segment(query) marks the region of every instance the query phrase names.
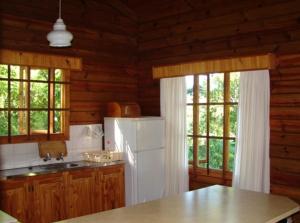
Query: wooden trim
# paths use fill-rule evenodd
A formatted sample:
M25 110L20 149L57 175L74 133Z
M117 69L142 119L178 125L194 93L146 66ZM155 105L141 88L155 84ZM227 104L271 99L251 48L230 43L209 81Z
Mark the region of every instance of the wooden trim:
M52 80L53 69L48 69L48 78L47 82L48 88L48 103L47 108L48 106L47 113L47 120L48 118L47 123L48 123L47 130L47 138L50 139L50 133L53 133L50 131L54 128L53 127L51 124L51 115L50 111L51 107L51 103L53 99L53 93L51 89L52 86L51 85L50 80Z
M210 75L208 74L206 75L207 83L207 90L206 113L206 137L207 135L206 142L206 147L207 145L206 152L206 157L207 161L206 174L209 175L209 165L210 153L209 155L210 147L209 133L210 127L210 120L209 116L210 112L209 113L210 105Z
M62 125L63 125L62 128L64 134L67 140L68 138L69 140L69 132L70 114L70 84L65 84L63 85L62 94L64 95L64 99L62 105L63 106L62 108L67 110L61 111L64 113L63 118L61 121ZM69 83L70 81L70 71L68 70L63 70L63 81Z
M28 139L30 139L31 131L31 124L30 119L31 111L30 113L31 102L30 98L31 84L30 80L31 78L31 67L28 67L27 72L28 72L27 75L28 80L26 96L27 98L27 107L26 105L27 109L27 133Z
M192 135L190 134L186 136L191 137L195 137L207 139L209 138L212 139L221 139L225 138L227 140L235 140L235 137L229 137L215 136L210 136L196 135Z
M193 131L194 135L198 135L199 129L199 106L195 106L194 104L193 109ZM198 167L198 150L199 144L198 139L197 137L193 137L193 167L196 168ZM193 103L198 103L199 101L199 77L198 75L194 75L194 79L193 94Z
M50 138L50 133L54 133L54 110L53 110L55 107L55 83L53 83L54 79L55 79L54 74L54 69L50 69L48 72L49 74L48 83L50 92L49 97L48 113L49 117L48 123L49 135L48 137Z
M228 169L229 151L227 140L224 138L230 136L230 134L228 134L230 130L229 126L230 124L230 109L229 105L225 105L224 103L223 108L223 132L223 178L225 178L225 173ZM230 100L230 74L231 73L227 72L225 73L224 74L224 102L229 102Z
M8 141L11 142L11 134L12 136L11 128L12 130L11 125L11 80L10 82L11 74L11 65L8 65Z
M153 78L155 79L171 77L180 76L211 73L222 72L244 71L251 70L274 69L276 66L276 62L274 54L269 54L265 55L260 55L243 57L239 57L223 59L219 59L200 61L180 64L152 67L153 74Z
M15 51L3 49L1 49L0 52L0 63L5 64L21 65L28 66L32 66L50 68L56 68L74 70L82 70L82 62L81 58L75 57L63 56L44 54L27 52L19 51Z

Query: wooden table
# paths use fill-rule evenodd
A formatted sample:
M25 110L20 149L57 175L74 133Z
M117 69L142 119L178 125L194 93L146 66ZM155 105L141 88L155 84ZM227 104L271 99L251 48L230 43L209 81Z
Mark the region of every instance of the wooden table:
M229 187L219 186L212 186L205 188L185 193L177 196L173 196L154 201L143 203L130 207L122 208L71 219L62 221L59 223L93 223L97 222L112 223L190 223L242 223L274 223L286 218L299 211L300 209L298 204L286 197L234 189Z

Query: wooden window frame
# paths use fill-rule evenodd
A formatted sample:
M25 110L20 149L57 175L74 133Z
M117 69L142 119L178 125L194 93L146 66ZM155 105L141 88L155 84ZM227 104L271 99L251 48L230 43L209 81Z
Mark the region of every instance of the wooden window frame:
M191 169L192 169L192 173L197 173L197 175L200 175L217 178L222 178L224 183L232 179L232 172L228 169L229 155L229 150L227 140L236 140L236 137L230 137L229 133L230 129L230 106L238 105L238 102L230 102L230 72L219 72L224 74L224 90L223 94L224 98L223 102L210 102L210 74L201 74L193 75L194 79L193 90L193 102L185 104L188 106L193 106L193 134L187 134L187 138L188 137L193 139L193 161L189 160L189 164ZM209 110L211 105L223 105L223 136L210 136L209 132L210 122L209 116L210 116ZM209 139L223 139L223 161L222 170L216 169L210 169L209 166L210 159L209 154ZM199 103L199 76L207 76L207 99L206 103ZM199 135L199 109L201 105L205 105L207 110L206 111L206 135ZM198 138L206 138L206 160L198 160ZM200 167L199 164L202 163L206 163L206 168Z
M55 68L41 67L33 67L22 65L4 64L8 66L8 74L7 78L0 78L1 81L7 81L8 85L8 103L7 108L0 108L0 111L4 111L8 112L8 136L0 136L0 144L12 143L33 142L45 141L54 140L65 140L69 139L69 123L70 105L69 101L70 81L70 71L66 69ZM47 108L31 108L30 101L30 90L31 83L47 83L48 87L48 103ZM11 111L22 111L26 112L27 116L27 124L26 122L27 133L22 135L12 135L11 125L12 127L11 118ZM11 104L11 83L14 81L19 82L21 87L26 87L26 93L25 100L26 106L24 107L13 108ZM36 130L32 131L30 125L30 115L32 111L47 111L48 117L47 121L48 125L47 129L42 131ZM39 69L48 70L48 80L32 80L30 76L31 76L31 69ZM11 66L19 66L21 73L21 69L25 69L27 74L26 79L18 78L11 78ZM56 109L55 105L55 85L57 84L61 85L61 107ZM55 112L61 112L61 124L60 129L62 130L58 133L54 133L54 124ZM55 81L55 76L54 69L60 69L62 72L62 81ZM23 83L27 83L27 86L23 86ZM24 126L21 127L19 123L19 128L24 128Z

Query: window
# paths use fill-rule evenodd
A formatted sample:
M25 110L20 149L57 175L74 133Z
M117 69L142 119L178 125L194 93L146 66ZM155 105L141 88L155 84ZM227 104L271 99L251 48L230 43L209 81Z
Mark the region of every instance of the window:
M0 143L49 140L61 140L68 137L68 116L69 111L68 92L69 86L68 71L60 69L24 66L1 64L0 69Z
M225 173L232 172L234 165L234 154L236 141L237 123L237 115L239 92L239 72L221 73L203 74L186 77L187 89L187 139L189 164L196 168L204 174L209 175L215 174L221 176Z

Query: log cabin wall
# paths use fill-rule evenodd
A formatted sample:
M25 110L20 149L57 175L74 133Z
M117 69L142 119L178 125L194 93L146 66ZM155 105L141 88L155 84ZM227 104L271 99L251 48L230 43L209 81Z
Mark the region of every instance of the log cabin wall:
M70 96L71 114L70 119L72 124L98 123L102 121L105 110L106 102L111 101L137 101L137 73L135 68L137 44L136 38L137 30L137 21L135 16L126 5L118 4L111 1L81 0L66 0L62 1L62 17L67 27L74 35L74 39L71 48L53 48L48 46L48 42L46 38L47 33L51 31L52 27L58 16L58 1L48 0L34 0L30 1L24 0L0 0L0 47L2 48L25 51L67 55L81 57L83 61L83 70L79 72L71 72L71 79Z
M160 115L159 81L152 79L151 66L156 65L177 63L194 60L269 53L273 53L279 56L289 54L300 53L300 1L284 0L255 0L251 1L225 0L200 1L192 0L185 1L181 0L172 1L166 0L150 2L146 5L140 6L133 0L132 5L139 14L140 18L138 43L139 42L139 98L143 114ZM271 167L271 189L273 193L286 195L300 202L300 57L292 58L281 57L278 68L271 72L271 103L270 107L271 133L270 145ZM197 177L190 174L190 187L195 188L219 182L221 180L210 178Z
M159 81L152 79L151 65L177 63L194 60L266 53L281 55L300 53L300 0L212 0L208 1L190 0L154 0L141 3L137 0L102 1L92 0L63 0L62 16L68 28L74 35L72 48L63 49L49 48L46 37L57 17L58 8L56 1L48 0L0 0L0 48L83 57L83 71L71 73L71 124L97 123L102 120L106 102L114 100L123 101L140 101L143 115L160 115ZM271 165L271 188L273 193L286 195L300 202L300 72L300 58L287 58L282 55L278 68L271 73L271 138L270 143ZM190 186L197 187L216 182L213 178L205 182L200 178L191 178Z

